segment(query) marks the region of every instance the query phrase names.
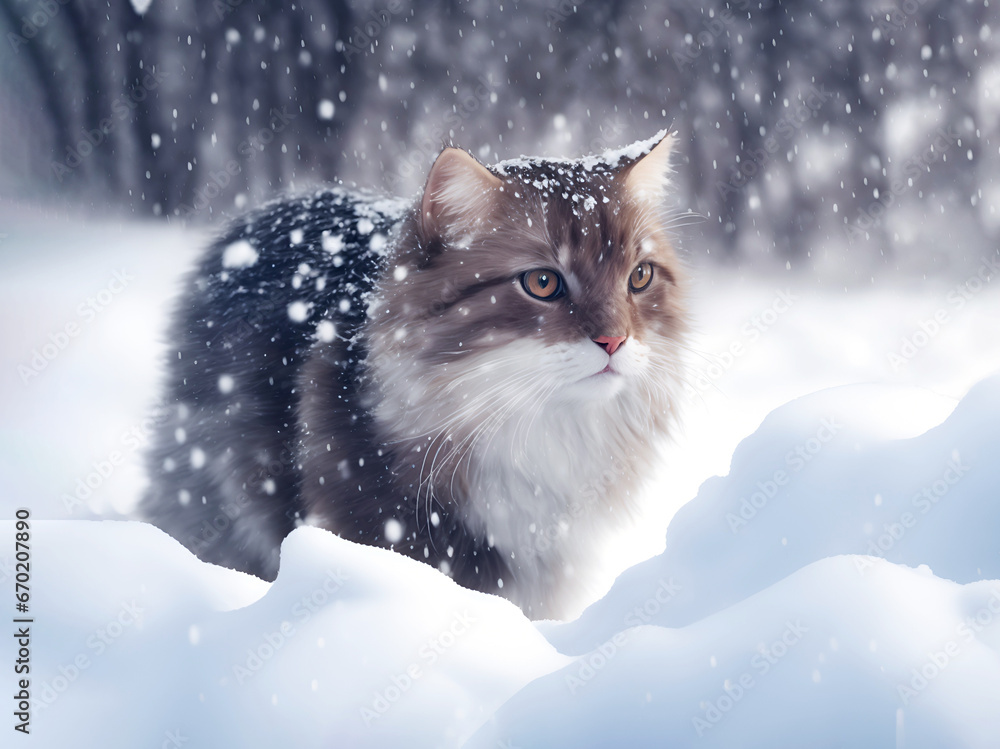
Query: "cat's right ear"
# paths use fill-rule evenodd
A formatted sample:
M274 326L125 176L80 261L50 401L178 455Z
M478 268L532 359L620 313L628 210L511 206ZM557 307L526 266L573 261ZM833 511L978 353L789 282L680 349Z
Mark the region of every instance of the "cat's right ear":
M433 164L426 182L421 203L421 225L425 237L445 239L465 232L480 219L487 215L492 207L502 182L464 150L448 147L443 150Z

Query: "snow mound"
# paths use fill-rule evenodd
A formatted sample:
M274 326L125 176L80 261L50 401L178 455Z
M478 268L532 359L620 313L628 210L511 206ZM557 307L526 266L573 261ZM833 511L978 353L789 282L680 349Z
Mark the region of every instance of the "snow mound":
M468 745L472 747L811 747L992 747L1000 726L1000 582L982 582L962 586L936 578L925 568L914 570L877 560L866 575L859 575L852 556L818 561L746 600L684 628L645 626L626 630L571 665L524 688ZM653 587L643 592L654 601Z
M923 430L891 388L864 386L823 391L778 408L737 450L728 476L708 480L669 526L664 553L629 570L576 621L531 624L511 603L462 589L428 566L380 549L356 545L314 528L298 528L282 545L280 574L273 584L200 562L161 531L139 523L40 520L32 523L32 730L37 746L66 747L84 736L100 736L103 746L267 747L386 746L454 747L775 746L992 747L1000 730L1000 505L1000 376L977 385L942 424ZM13 598L13 574L7 559L2 570L3 597ZM4 521L0 533L12 539L13 523Z
M414 746L458 745L525 683L566 663L513 605L502 599L466 591L433 569L393 553L344 541L325 531L304 527L292 532L281 548L281 572L273 584L200 562L175 541L151 526L131 522L39 521L33 525L33 577L32 734L37 746L72 746L82 736L101 737L101 746L272 747L382 746L405 735ZM0 531L12 539L13 523L3 522Z

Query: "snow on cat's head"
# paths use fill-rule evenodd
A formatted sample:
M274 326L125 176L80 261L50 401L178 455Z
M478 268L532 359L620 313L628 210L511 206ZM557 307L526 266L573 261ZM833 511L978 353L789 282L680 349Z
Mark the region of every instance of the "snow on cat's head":
M517 159L485 167L461 149L445 148L431 169L422 198L402 228L389 270L381 282L369 325L370 369L379 391L376 419L403 438L448 431L458 440L490 423L489 432L513 420L526 430L538 425L535 416L556 406L590 412L593 406L650 428L665 425L680 371L680 345L685 322L681 269L667 234L665 199L674 136L661 132L657 137L616 152L574 160Z

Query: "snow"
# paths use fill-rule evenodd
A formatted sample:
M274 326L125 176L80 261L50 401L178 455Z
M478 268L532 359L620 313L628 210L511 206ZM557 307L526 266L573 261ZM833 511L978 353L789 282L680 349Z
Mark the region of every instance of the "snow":
M331 235L328 231L324 231L321 237L321 244L324 250L333 254L338 254L344 247L343 237L340 235Z
M587 657L524 688L468 746L651 746L658 740L685 747L991 746L1000 723L996 709L1000 672L997 665L998 627L990 628L1000 610L1000 587L989 581L962 586L937 578L928 571L879 562L864 578L858 575L851 557L834 557L819 561L725 610L683 628L644 626L625 631L617 648L604 646L605 658ZM978 632L967 620L985 621Z
M298 322L300 323L306 321L310 312L310 305L302 300L297 300L288 305L287 311L290 319L294 322Z
M319 341L330 343L336 336L336 328L334 323L328 320L321 320L316 327L316 336Z
M0 370L2 514L9 519L18 505L32 508L32 728L36 745L57 748L97 734L107 746L395 746L543 747L566 746L991 746L1000 726L1000 564L995 537L1000 517L1000 349L1000 290L980 276L889 282L848 290L796 274L754 277L702 265L693 267L692 379L682 430L651 473L647 513L607 553L603 578L574 621L532 623L505 600L461 589L431 567L309 527L298 527L282 545L281 572L274 584L200 562L169 536L141 523L86 519L128 512L143 490L142 451L157 421L158 361L171 354L162 332L181 280L207 238L172 228L66 221L10 210L0 287L4 345ZM133 279L27 383L17 373L24 363L124 266ZM0 549L0 599L11 601L14 587L10 549ZM13 538L13 522L0 520L0 538ZM190 445L201 452L211 471L210 446ZM14 661L9 637L0 657Z
M223 268L243 268L253 266L256 262L258 258L258 253L248 240L239 240L227 246L223 252L222 261Z
M34 523L34 717L39 745L58 746L112 724L108 747L152 745L169 730L191 738L192 745L326 746L332 739L353 746L389 746L404 734L417 746L645 746L668 740L671 746L991 746L1000 722L1000 564L994 543L1000 510L992 495L1000 479L1000 382L1000 375L977 385L942 425L906 439L879 432L878 422L910 404L902 397L872 417L891 391L865 386L820 392L779 409L737 449L729 476L709 480L669 526L666 553L628 571L576 622L533 624L501 598L467 591L423 564L304 526L283 542L279 577L273 585L200 562L164 533L140 523L41 520ZM769 466L786 464L785 451L814 439L824 445L771 495ZM725 518L759 490L771 497L735 533ZM924 509L924 499L940 480L949 487ZM871 542L885 535L894 540L872 556ZM13 522L4 521L0 533L12 537Z
M384 530L386 539L391 543L397 543L403 538L403 528L401 523L395 518L392 518L386 521Z
M332 120L335 113L335 105L330 99L322 99L317 106L317 115L322 120Z
M632 161L648 153L662 140L670 133L667 129L661 129L652 137L634 142L619 148L605 150L601 153L583 157L578 161L583 169L588 172L597 169L612 169L624 160ZM544 157L521 156L521 157L500 161L492 167L500 176L506 176L510 170L529 168L532 164L550 164L557 165L569 162L563 159ZM534 186L541 188L538 184Z
M507 601L471 594L422 564L396 569L397 555L351 544L316 529L300 528L282 547L284 569L274 585L196 561L176 542L151 527L133 523L41 522L34 528L35 589L67 592L34 608L35 740L41 746L58 746L103 724L115 726L103 733L109 746L161 745L168 731L190 737L190 746L323 745L323 737L336 737L354 746L373 745L387 735L404 733L414 720L436 721L442 728L437 735L454 743L463 739L525 680L565 662ZM498 660L488 674L481 672L480 653L499 645ZM377 648L358 647L362 642L383 641ZM417 746L432 746L430 733ZM83 562L63 570L68 559Z
M383 233L373 233L369 242L369 246L374 253L383 254L387 248L389 243L388 238Z
M195 447L191 449L190 458L190 464L192 468L196 470L204 467L207 457L204 451L199 447Z

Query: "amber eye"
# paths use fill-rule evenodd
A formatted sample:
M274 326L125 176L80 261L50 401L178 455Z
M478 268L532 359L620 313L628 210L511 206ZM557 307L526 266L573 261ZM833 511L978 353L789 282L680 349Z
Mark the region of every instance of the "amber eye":
M535 298L548 301L560 297L564 292L562 279L557 272L547 269L537 269L523 273L520 278L522 286L529 295Z
M653 277L653 266L647 262L639 264L633 271L629 278L629 287L632 292L636 293L645 290L649 285Z

